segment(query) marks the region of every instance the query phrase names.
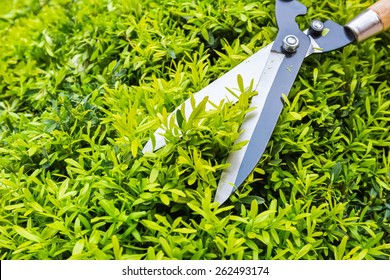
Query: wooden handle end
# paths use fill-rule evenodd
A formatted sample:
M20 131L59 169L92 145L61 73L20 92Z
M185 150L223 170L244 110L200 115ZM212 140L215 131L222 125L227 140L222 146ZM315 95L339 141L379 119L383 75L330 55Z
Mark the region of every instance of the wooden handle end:
M380 0L374 4L368 9L370 9L376 12L379 16L382 22L384 27L384 31L388 30L390 27L390 0Z

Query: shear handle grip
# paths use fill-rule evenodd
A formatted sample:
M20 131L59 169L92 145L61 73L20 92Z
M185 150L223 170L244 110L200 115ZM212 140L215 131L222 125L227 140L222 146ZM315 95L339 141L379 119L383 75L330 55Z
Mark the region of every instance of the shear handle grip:
M379 0L365 11L352 20L345 26L352 31L356 38L358 42L363 41L373 36L383 32L390 28L390 0Z
M374 4L368 9L370 9L377 13L383 25L384 29L383 31L385 31L389 29L390 27L390 1L388 0L380 0Z

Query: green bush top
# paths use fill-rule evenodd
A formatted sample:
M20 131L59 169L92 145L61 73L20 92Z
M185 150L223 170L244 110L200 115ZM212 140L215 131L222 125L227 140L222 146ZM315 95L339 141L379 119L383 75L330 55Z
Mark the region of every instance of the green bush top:
M0 259L389 259L390 253L390 149L389 33L383 34L358 45L354 44L332 53L312 56L306 60L292 89L268 147L254 172L225 205L219 208L212 201L228 152L241 147L233 145L253 91L244 88L238 104L222 103L209 112L204 109L205 101L198 105L191 118L186 120L178 113L179 124L173 124L167 114L190 96L272 41L277 33L274 12L274 1L227 0L221 1L159 0L2 0L0 20ZM297 19L304 29L312 19L331 19L344 24L375 1L360 0L336 1L302 1L309 8L307 16ZM161 123L170 128L167 133L168 145L155 153L141 154L142 147ZM179 130L185 135L181 139L175 136Z

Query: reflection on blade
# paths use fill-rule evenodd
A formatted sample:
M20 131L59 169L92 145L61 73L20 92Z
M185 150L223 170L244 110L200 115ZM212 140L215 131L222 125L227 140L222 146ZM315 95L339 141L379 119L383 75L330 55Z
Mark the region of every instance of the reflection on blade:
M259 81L265 65L269 56L272 45L272 43L254 54L218 79L192 96L195 100L195 104L199 104L206 96L209 98L208 107L205 109L211 109L211 103L218 104L223 100L228 100L232 102L236 102L236 99L226 88L232 89L237 87L237 76L241 74L245 86L249 86L253 79L255 85ZM158 128L154 134L155 138L155 147L150 139L143 149L143 153L150 152L161 148L167 144L164 137L165 132L165 128ZM191 101L188 98L184 103L186 113L185 118L188 119L192 111ZM177 110L181 108L180 106L170 114L169 118L175 116Z
M231 166L223 171L217 190L215 200L221 204L227 200L233 191L243 183L253 170L264 152L283 108L283 104L282 99L283 95L288 95L299 71L301 65L306 55L311 53L307 51L313 49L310 40L307 36L295 34L299 37L300 45L300 50L292 55L283 55L279 50L272 50L257 87L258 95L252 98L252 102L251 107L256 107L245 119L241 127L245 130L238 141L249 141L248 145L242 149L230 153L227 162Z
M259 134L254 134L255 129L261 117L267 98L279 69L285 55L272 52L267 62L262 76L256 88L258 94L253 97L250 106L256 108L256 109L247 114L244 122L242 123L241 128L242 132L236 142L236 143L248 140L252 141L252 137L262 137L261 133ZM227 161L230 165L222 174L219 183L215 198L215 200L221 204L228 199L230 195L245 179L254 167L252 163L250 166L242 166L246 164L244 157L248 157L252 151L248 149L250 143L237 151L235 151L230 153ZM243 179L238 178L240 172L244 167L250 171ZM282 108L282 102L280 102L280 108ZM278 107L274 109L278 112ZM255 158L256 162L258 162L258 158Z

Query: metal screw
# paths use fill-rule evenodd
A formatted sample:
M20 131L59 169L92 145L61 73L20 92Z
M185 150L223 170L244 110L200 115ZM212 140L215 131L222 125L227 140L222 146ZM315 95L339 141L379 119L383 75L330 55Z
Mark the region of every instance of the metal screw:
M318 20L313 20L310 24L310 31L315 34L320 34L324 29L324 23L322 21Z
M292 53L296 51L299 46L299 40L296 36L292 35L289 35L285 37L283 41L283 50L287 52Z

